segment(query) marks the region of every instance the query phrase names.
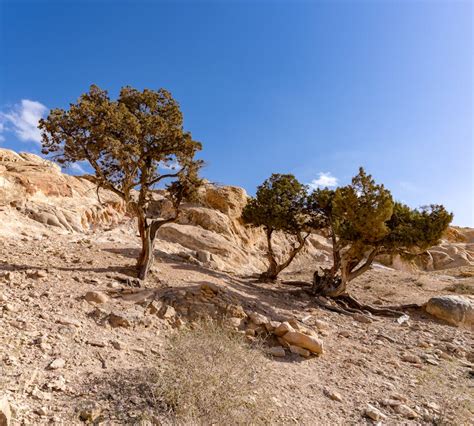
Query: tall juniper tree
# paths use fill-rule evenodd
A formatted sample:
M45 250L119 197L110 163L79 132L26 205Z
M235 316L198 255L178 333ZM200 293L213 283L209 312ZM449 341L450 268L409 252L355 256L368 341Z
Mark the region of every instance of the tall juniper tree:
M368 270L377 256L384 254L397 254L408 255L422 252L432 246L437 244L453 217L442 205L432 205L418 209L414 209L393 200L390 191L380 184L376 184L373 178L360 168L359 173L352 180L351 184L334 190L318 189L309 196L309 206L313 215L318 216L326 229L332 244L333 263L330 268L314 272L313 290L317 294L334 298L342 298L347 303L358 306L354 299L348 296L347 291L348 283Z
M201 144L193 139L190 133L183 129L183 118L179 105L169 92L164 89L139 91L131 87L123 87L117 100L111 100L106 91L92 84L89 92L82 95L68 110L53 109L47 118L40 120L39 127L42 131L43 153L49 155L60 164L87 161L94 170L98 187L106 188L121 197L130 213L137 217L142 246L137 265L137 274L140 279L145 278L152 262L154 241L159 227L178 218L180 202L192 195L200 183L198 172L202 162L195 159L195 153L201 149ZM153 191L159 184L166 184L167 196L174 208L174 216L167 218L152 218L147 214Z
M267 241L267 256L269 263L267 271L263 272L260 277L263 280L275 280L282 270L289 266L298 253L302 250L309 235L308 228L308 216L305 212L306 206L307 188L303 185L291 174L273 174L257 188L256 196L251 198L243 210L242 217L245 223L255 227L263 227ZM281 231L292 236L296 240L293 244L287 258L279 263L273 246L272 237L276 231Z

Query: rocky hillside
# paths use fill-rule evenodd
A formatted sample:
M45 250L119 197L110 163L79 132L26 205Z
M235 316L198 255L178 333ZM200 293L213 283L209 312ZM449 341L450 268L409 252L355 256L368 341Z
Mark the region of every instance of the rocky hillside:
M98 193L91 177L80 177L64 174L56 164L29 153L18 153L0 148L0 231L6 234L20 234L26 231L49 234L79 233L87 234L100 229L106 229L131 220L126 214L122 203L112 192L101 189ZM177 223L168 225L160 229L157 249L169 254L195 260L218 270L245 273L254 273L265 269L265 240L261 231L245 228L239 218L248 198L244 189L236 187L207 184L201 189L199 200L196 204L188 204L184 206L182 215ZM418 268L433 270L474 265L474 230L467 228L451 228L442 243L411 263L399 258L379 259L385 263L398 269L411 270ZM323 236L314 234L310 237L305 251L297 257L291 268L296 271L314 264L326 265L330 258L329 243ZM282 254L289 250L291 242L281 235L277 235L275 246Z

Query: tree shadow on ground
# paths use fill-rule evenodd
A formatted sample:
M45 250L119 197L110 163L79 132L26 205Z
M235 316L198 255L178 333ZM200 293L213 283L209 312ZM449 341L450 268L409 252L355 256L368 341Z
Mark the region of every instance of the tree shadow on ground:
M120 266L98 267L73 267L57 266L51 265L46 267L42 267L34 265L10 263L6 264L4 263L0 263L0 271L7 272L19 272L41 270L52 270L70 272L83 272L106 273L115 273L125 275L132 277L136 277L136 272L134 268L129 266Z

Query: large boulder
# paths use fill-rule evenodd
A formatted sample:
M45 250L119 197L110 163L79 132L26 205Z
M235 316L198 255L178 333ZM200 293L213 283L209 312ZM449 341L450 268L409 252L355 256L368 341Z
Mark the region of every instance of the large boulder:
M321 354L323 351L323 342L317 338L297 331L289 331L282 336L284 340L291 345L306 349L313 353L317 354Z
M448 295L446 296L437 296L430 299L425 306L426 311L430 314L451 324L458 326L465 326L474 330L474 296L462 296Z

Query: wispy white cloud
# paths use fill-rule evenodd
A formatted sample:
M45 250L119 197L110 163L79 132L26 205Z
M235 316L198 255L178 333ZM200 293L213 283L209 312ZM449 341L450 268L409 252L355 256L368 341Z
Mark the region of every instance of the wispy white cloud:
M336 187L338 183L338 179L328 172L320 172L318 177L317 179L313 179L308 185L310 188L315 189L323 187Z
M46 115L48 108L39 102L26 99L22 99L20 103L13 106L12 108L5 112L0 112L0 137L3 137L4 132L12 132L22 141L31 141L37 143L41 143L41 133L37 126L40 119Z

